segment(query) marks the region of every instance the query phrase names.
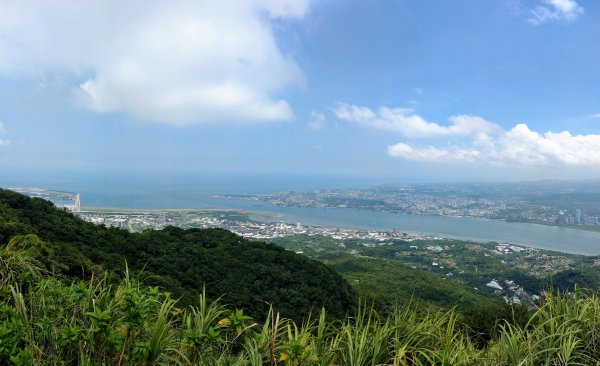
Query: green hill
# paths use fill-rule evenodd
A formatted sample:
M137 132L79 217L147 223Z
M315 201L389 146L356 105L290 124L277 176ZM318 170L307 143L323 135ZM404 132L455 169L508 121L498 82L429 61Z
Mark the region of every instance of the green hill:
M71 278L89 278L93 272L97 274L104 272L122 273L126 261L131 270L141 273L146 283L159 286L181 300L179 305L194 304L204 285L208 297L215 299L223 295L222 301L234 307L244 308L249 315L259 318L265 315L270 303L284 316L299 320L311 311L325 307L332 317L340 318L355 307L356 295L345 280L325 265L272 244L247 240L232 233L221 229L183 229L169 227L161 231L147 231L143 233L130 233L124 230L95 225L84 221L70 213L56 208L50 202L36 198L30 198L11 191L0 189L0 246L6 246L11 239L26 247L28 241L40 239L44 243L39 258L47 269L58 275Z
M379 312L364 306L356 308L355 294L348 284L327 266L271 244L249 241L221 229L208 230L169 228L137 234L87 223L43 200L0 189L0 365L93 364L133 365L191 364L202 365L369 365L539 365L596 364L600 358L599 325L600 302L595 294L577 290L573 293L548 293L532 313L523 308L499 307L484 296L471 294L466 287L405 266L395 266L380 258L326 255L320 257L353 282L364 296L378 298L386 289L389 296L382 302L399 302L410 295L418 300ZM564 272L562 282L579 282L586 278L583 273ZM322 306L328 309L330 317L341 321L328 322L324 311L317 318L314 309ZM206 301L225 293L222 303ZM439 309L457 304L460 311ZM269 310L269 302L284 318ZM257 325L247 314L265 322ZM163 291L146 285L159 284ZM312 310L312 321L305 320ZM126 259L130 270L123 268Z
M496 307L504 305L504 300L497 296L484 292L474 290L473 286L446 278L434 273L411 267L393 259L393 254L390 258L381 255L385 248L359 249L353 254L346 250L340 250L339 241L329 238L304 235L298 235L275 239L274 243L291 250L302 250L306 256L322 261L344 277L357 291L360 297L374 300L381 310L393 308L395 304L401 304L409 302L417 302L424 306L430 306L448 309L455 306L462 311L470 311L474 309L481 309L492 306Z
M168 294L142 284L126 272L121 281L113 282L106 277L94 277L87 281L62 281L41 271L34 256L45 250L42 242L33 235L17 237L0 250L0 365L219 365L254 366L277 365L287 366L350 365L475 365L501 366L524 365L596 365L600 359L600 301L596 295L580 292L559 295L549 292L546 298L536 304L536 310L521 321L512 317L498 322L488 329L491 338L478 342L477 332L462 325L455 310L426 312L413 305L396 308L386 318L364 305L341 321L328 322L324 312L308 321L297 323L268 311L264 315L262 324L255 323L241 310L234 310L223 306L218 302L209 302L201 293L194 306L183 307Z

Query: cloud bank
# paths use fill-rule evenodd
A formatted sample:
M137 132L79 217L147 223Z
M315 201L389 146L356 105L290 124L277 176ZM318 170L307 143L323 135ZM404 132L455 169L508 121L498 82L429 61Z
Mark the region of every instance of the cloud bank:
M344 103L337 103L332 109L337 118L343 120L357 123L365 127L369 127L379 129L398 132L408 137L415 138L438 136L449 136L454 135L463 136L472 134L478 132L492 132L499 128L494 124L489 122L479 117L464 115L454 116L450 118L451 126L444 126L434 123L428 122L418 115L412 109L380 107L376 112L367 107L363 107Z
M600 168L600 134L574 135L566 131L540 133L532 130L525 124L518 124L507 130L478 116L464 115L451 116L449 120L450 124L445 126L427 121L410 110L381 107L376 112L369 108L340 103L332 109L338 119L375 129L397 132L408 139L435 140L427 144L414 144L402 142L387 147L387 151L390 156L411 161L446 163L465 163L469 164L534 166L557 167L563 166Z
M294 115L288 102L276 96L290 87L303 85L303 76L296 62L278 48L272 24L301 18L308 12L309 0L243 0L209 1L178 0L169 2L140 0L123 1L113 0L93 0L82 2L66 0L0 0L0 73L34 77L47 72L63 72L80 80L74 86L80 99L88 107L99 112L126 112L145 119L177 124L228 121L236 122L289 120Z

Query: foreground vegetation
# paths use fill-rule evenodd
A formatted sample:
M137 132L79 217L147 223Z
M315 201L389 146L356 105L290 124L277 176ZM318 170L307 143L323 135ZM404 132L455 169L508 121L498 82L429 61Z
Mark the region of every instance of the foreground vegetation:
M394 269L387 257L377 258L371 250L361 263L353 257L343 256L329 262L372 299L356 307L356 297L347 282L323 264L266 243L248 241L226 231L170 228L136 234L89 224L43 201L0 190L0 365L152 365L424 365L600 365L600 300L593 292L554 293L534 305L510 307L469 292L467 287L412 268ZM598 275L586 277L583 271L576 273L564 272L566 282L596 281ZM391 293L382 303L372 303L384 287ZM376 275L352 278L368 269Z
M454 310L425 313L408 304L398 308L385 318L372 308L364 305L343 320L327 322L325 309L300 323L282 317L271 310L264 315L265 321L257 324L240 309L231 309L217 301L209 302L204 292L200 293L194 306L181 306L167 293L145 286L125 271L121 281L114 284L108 276L82 281L66 282L47 275L35 257L40 249L34 246L23 247L14 242L0 250L0 364L33 365L105 364L122 365L180 364L185 365L582 365L598 364L600 358L600 301L596 295L582 293L549 295L522 325L515 319L499 322L493 329L494 334L490 341L479 346L473 340L473 330L461 325L460 316Z

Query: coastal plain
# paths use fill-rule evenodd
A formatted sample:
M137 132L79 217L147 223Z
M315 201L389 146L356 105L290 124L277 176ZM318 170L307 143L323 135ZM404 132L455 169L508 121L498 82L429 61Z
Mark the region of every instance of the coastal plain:
M529 247L503 242L481 242L449 238L421 233L407 233L398 228L390 231L382 231L337 227L304 225L300 223L292 224L281 221L282 215L265 212L254 212L230 209L182 210L151 210L85 209L77 215L87 221L137 232L175 226L183 228L223 228L246 238L270 242L320 261L330 266L348 280L363 297L374 299L385 306L415 298L441 306L456 306L470 308L475 303L491 299L513 304L530 304L552 285L569 289L573 287L575 279L587 278L591 289L597 287L595 274L600 263L598 257L572 254ZM446 291L443 296L436 292L436 288Z

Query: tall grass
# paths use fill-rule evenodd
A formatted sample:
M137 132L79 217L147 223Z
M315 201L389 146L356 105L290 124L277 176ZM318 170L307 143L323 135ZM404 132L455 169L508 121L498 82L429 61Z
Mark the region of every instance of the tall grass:
M584 294L579 288L573 293L549 293L546 299L532 316L527 325L522 328L508 324L502 326L498 339L488 347L487 352L488 365L599 365L598 335L600 302L596 294Z
M389 317L382 318L374 308L362 303L354 314L341 321L328 322L325 310L308 316L305 322L297 324L270 310L261 324L257 324L240 309L230 309L218 300L209 301L203 291L194 307L179 308L175 299L155 288L144 286L126 270L120 283L115 284L105 276L84 282L66 283L27 266L35 264L24 257L9 258L21 255L17 250L5 250L0 253L4 264L13 263L15 267L3 267L4 281L0 290L0 365L241 365L298 366L321 365L375 366L384 365L532 365L598 365L600 358L600 303L597 295L578 290L571 294L556 291L539 303L528 323L522 326L509 323L500 324L496 336L482 349L474 346L458 315L454 310L425 313L412 304L395 309Z

